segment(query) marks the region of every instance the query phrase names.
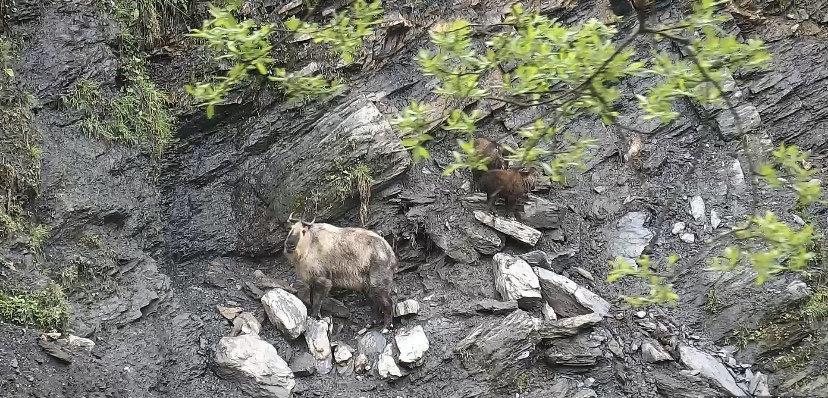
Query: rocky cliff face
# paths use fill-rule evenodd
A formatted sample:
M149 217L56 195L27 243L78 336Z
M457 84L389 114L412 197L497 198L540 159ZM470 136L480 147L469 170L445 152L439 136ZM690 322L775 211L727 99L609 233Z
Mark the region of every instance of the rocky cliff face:
M750 172L771 142L795 143L815 153L814 166L823 170L826 150L828 95L828 4L757 1L730 6L733 33L766 39L775 58L772 71L754 76L735 76L731 89L748 128L745 137L738 137L728 112L681 103L681 119L663 128L633 118L624 122L646 132L639 162L621 162L632 137L591 121L575 121L570 131L600 140L586 171L563 189L543 187L534 192L522 226L485 218L482 200L466 190L467 176L442 177L442 167L450 161L451 138L436 144L433 161L413 164L387 120L411 100L430 100L433 82L419 74L410 58L427 41L426 28L442 18L465 17L484 24L499 19L508 2L495 0L386 4L386 22L370 45L370 56L361 70L336 71L352 78L349 90L328 103L289 106L266 89L250 89L208 121L201 111L176 105L176 141L159 160L137 148L92 138L81 130L81 117L60 101L81 78L96 81L109 93L120 89L119 24L94 1L0 1L6 20L3 33L19 44L12 66L23 89L37 99L33 120L43 150L39 196L29 205L35 219L51 229L40 254L20 240L2 243L0 288L41 287L71 265L97 271L89 284L69 290L71 333L95 343L45 338L36 330L0 322L0 395L12 397L128 397L357 396L684 397L773 393L828 397L827 320L803 315L802 307L825 286L824 279L783 275L759 288L747 272L723 274L706 270L704 241L757 209L771 207L791 222L792 197L763 188ZM394 294L396 302L413 299L398 308L397 330L387 334L360 330L371 317L369 302L361 295L336 292L322 310L332 318L306 321L300 300L261 299L270 289L282 289L278 297L306 296L279 251L286 231L282 223L291 211L304 211L336 225L360 226L360 198L341 177L361 164L371 171L372 187L365 225L389 240L401 261ZM660 256L678 252L684 260L673 282L682 299L678 307L636 312L614 298L643 286L606 284L607 260L617 255L634 257L646 251ZM183 98L181 86L213 64L179 32L203 19L205 4L191 1L191 15L163 26L169 39L149 49L149 76L174 98ZM481 133L494 139L505 136L534 114L488 106ZM605 1L581 1L570 8L549 0L540 9L567 22L610 15ZM256 16L274 19L287 2L251 1ZM680 14L682 5L658 1L660 19ZM302 49L298 56L285 56L299 68L309 63ZM276 324L302 331L304 338L281 332ZM825 229L828 220L823 210L813 220Z

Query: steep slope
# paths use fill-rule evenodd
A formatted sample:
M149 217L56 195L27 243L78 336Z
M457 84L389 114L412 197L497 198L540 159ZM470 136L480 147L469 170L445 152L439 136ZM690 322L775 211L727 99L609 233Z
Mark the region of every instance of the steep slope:
M5 396L244 397L238 383L215 376L215 344L232 329L215 307L242 307L262 321L261 335L289 364L308 350L304 339L286 340L267 319L258 297L268 286L256 269L287 286L297 279L279 252L286 233L282 223L293 210L339 225L360 226L360 196L345 176L361 164L369 169L373 188L365 226L380 232L393 246L402 262L394 299L417 299L421 308L416 316L399 321L401 326L422 325L430 344L423 363L397 382L345 372L297 377L294 392L301 396L435 396L608 397L707 396L762 383L757 371L769 375L770 391L826 396L828 382L825 319L810 318L801 310L826 283L819 275L807 280L786 274L759 288L748 273L721 274L705 270L706 247L700 242L757 210L773 207L791 221L792 197L761 186L750 172L770 143L793 142L815 153L814 167L825 171L828 43L825 7L792 5L780 11L774 1L756 5L766 20L753 20L734 8L733 32L765 38L775 59L772 71L754 76L735 76L739 104L749 115L747 137L736 137L727 112L681 103L679 120L662 128L632 116L624 122L644 131L640 163L622 161L632 136L592 120L576 120L568 127L577 136L594 137L600 142L584 172L563 188L537 190L547 223L537 244L532 248L478 222L473 213L484 205L467 197L467 175L441 177L442 168L451 161L451 136L435 144L433 160L413 165L387 120L412 100L432 100L433 81L420 75L411 57L427 42L426 29L439 20L462 16L482 24L500 19L506 0L386 3L388 26L380 29L362 69L334 71L352 78L349 90L330 102L298 106L286 104L265 87L250 88L208 121L202 111L175 100L177 139L158 160L146 149L91 137L83 131L84 113L66 107L63 100L82 79L98 82L109 101L126 85L121 31L124 23L94 2L18 1L8 10L4 33L18 44L13 67L21 89L37 98L32 125L42 139L41 192L28 205L34 220L51 228L40 254L23 239L3 241L2 289L42 287L48 279L62 283L65 269L87 270L77 284L66 286L71 310L70 333L95 341L92 353L68 353L69 364L41 348L37 330L0 322L0 388ZM609 316L593 326L548 325L537 330L516 306L491 303L502 296L496 291L493 253L524 254L535 249L554 257L546 266L613 303ZM610 257L644 250L658 256L679 253L683 259L673 283L682 298L678 307L636 313L614 298L640 290L642 286L605 283ZM190 16L163 23L168 41L150 46L147 69L157 86L183 99L182 85L215 66L204 52L179 36L186 22L194 27L205 15L203 2L190 2ZM371 317L369 301L360 295L335 292L348 316L334 316L331 338L358 347L359 331ZM495 139L514 133L519 122L534 116L531 112L491 107L480 132ZM569 10L542 1L545 10L568 22L610 15L605 2L582 1ZM250 2L255 17L274 19L284 2ZM298 68L318 58L309 45L282 56ZM679 15L684 6L667 2L659 7L659 19ZM699 195L707 209L699 220L690 215L690 200ZM681 221L696 240L689 244L670 231ZM828 223L824 208L813 219L824 229ZM539 281L545 297L564 295L546 285ZM643 40L636 43L642 50L660 46ZM723 222L714 230L711 209ZM638 88L647 81L624 82Z

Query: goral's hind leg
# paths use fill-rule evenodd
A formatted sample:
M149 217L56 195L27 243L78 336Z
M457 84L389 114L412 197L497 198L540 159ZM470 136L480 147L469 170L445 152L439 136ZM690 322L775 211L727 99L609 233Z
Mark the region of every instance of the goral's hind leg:
M494 216L496 213L495 203L500 193L500 189L490 194L488 192L487 194L487 198L486 202L489 210Z
M393 327L393 301L390 293L388 290L381 288L372 288L369 292L370 297L374 305L378 317L382 323L384 331L385 331Z
M313 282L311 286L311 295L310 299L311 303L311 311L310 316L319 319L320 317L320 311L322 303L327 297L332 287L332 283L330 279L320 277Z
M385 329L392 327L393 315L393 301L391 298L391 291L393 284L393 279L396 273L397 265L393 252L388 252L383 245L377 245L375 253L371 256L371 262L369 270L369 276L367 293L375 305L377 314L381 320Z
M381 316L383 320L383 326L385 330L393 327L393 301L390 292L386 290L380 291L380 304L379 302Z

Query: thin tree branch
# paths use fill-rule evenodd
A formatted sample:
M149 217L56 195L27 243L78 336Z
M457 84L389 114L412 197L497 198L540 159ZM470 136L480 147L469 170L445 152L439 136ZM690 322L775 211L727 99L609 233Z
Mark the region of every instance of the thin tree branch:
M689 39L658 31L645 30L645 32L659 35L681 44L687 52L687 55L708 83L713 85L720 95L734 119L735 126L740 137L744 135L741 119L735 105L719 82L712 77L707 69L702 64L698 56ZM722 135L720 130L720 138L725 139Z

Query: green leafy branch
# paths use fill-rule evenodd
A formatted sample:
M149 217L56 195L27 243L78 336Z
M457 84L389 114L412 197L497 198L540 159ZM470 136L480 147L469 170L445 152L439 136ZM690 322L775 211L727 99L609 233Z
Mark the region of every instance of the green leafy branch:
M746 261L756 273L756 283L760 285L765 283L771 276L786 271L803 272L816 255L813 251L815 236L814 225L806 225L796 231L785 223L780 221L774 213L768 211L762 216L752 216L741 226L734 228L733 233L736 238L741 241L738 245L728 246L721 256L715 257L711 260L711 270L730 271Z
M301 21L294 16L285 21L285 28L296 33L309 35L315 43L330 44L334 51L343 61L346 65L352 63L361 47L364 39L373 33L372 27L380 22L383 11L379 0L373 0L369 2L365 0L356 0L348 12L343 14L335 13L331 21L324 25Z
M222 104L233 89L257 74L265 77L276 84L293 102L330 95L340 90L344 85L340 82L326 79L320 76L310 76L273 66L275 61L270 55L272 51L271 37L273 33L280 30L273 24L260 25L251 20L239 21L234 14L239 4L231 4L224 7L209 6L212 18L204 21L201 29L194 29L189 36L205 40L207 46L218 54L217 59L227 61L232 65L224 76L215 76L209 81L185 86L186 91L199 101L199 106L205 106L208 118L214 116L215 106ZM331 21L324 25L302 22L294 17L285 21L286 32L309 35L315 42L330 44L332 48L347 64L352 62L365 38L372 33L371 26L378 24L382 10L379 0L370 1L360 0L355 2L347 13L335 15Z
M653 271L650 256L644 255L636 259L634 264L628 260L617 256L614 260L610 261L611 268L607 278L608 282L615 282L621 279L629 277L643 279L648 283L650 290L648 295L630 296L621 296L627 303L635 307L652 305L656 304L673 303L677 302L678 296L673 290L671 284L667 284L663 275ZM674 267L680 258L675 254L668 257L666 261L666 266L670 268Z
M743 43L725 34L720 25L725 19L714 12L724 1L700 0L690 16L671 25L649 27L646 14L639 10L638 24L631 34L621 41L613 41L616 30L596 20L590 20L575 26L565 26L540 15L526 11L520 4L514 5L501 23L481 29L488 37L482 50L470 40L477 26L461 19L439 25L429 32L433 51L421 49L416 58L422 73L439 81L433 93L451 99L468 101L490 100L519 108L543 106L552 110L547 118L532 121L529 128L520 130L521 146L513 150L512 160L525 164L538 162L551 153L538 148L540 144L553 139L564 121L580 116L598 116L607 124L613 124L619 115L613 105L621 98L618 83L631 76L656 76L660 82L638 97L640 106L647 116L668 123L679 115L672 109L674 100L684 97L707 103L720 101L724 95L721 84L728 70L754 70L764 67L769 59L763 43L752 39ZM425 147L435 136L429 131L438 124L428 122L445 116L431 114L422 104L411 104L392 122L404 135L404 143L416 161L430 157ZM630 46L636 38L646 34L673 41L685 47L688 59L675 60L664 53L648 57L637 54ZM463 134L455 160L444 172L449 173L462 169L480 169L480 159L475 157L471 145L474 130L468 126L457 130L450 121L441 128ZM573 147L577 154L560 154L550 163L541 163L543 169L555 180L561 180L560 166L577 166L588 145L583 142ZM505 27L513 28L492 34L492 28ZM725 101L733 111L726 96Z
M773 162L760 166L757 172L768 184L775 188L786 187L797 194L797 209L803 209L813 203L827 203L820 199L822 192L821 180L814 178L816 172L808 160L809 154L800 150L797 146L787 146L782 144L772 152Z

